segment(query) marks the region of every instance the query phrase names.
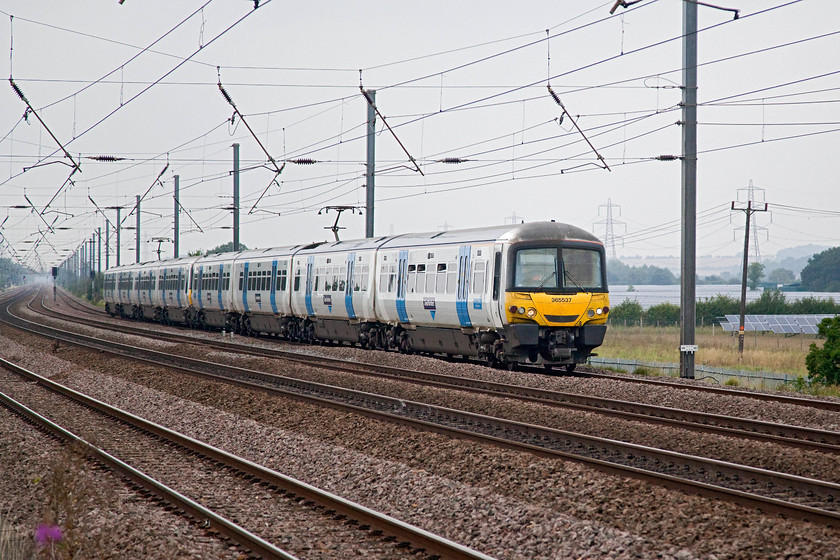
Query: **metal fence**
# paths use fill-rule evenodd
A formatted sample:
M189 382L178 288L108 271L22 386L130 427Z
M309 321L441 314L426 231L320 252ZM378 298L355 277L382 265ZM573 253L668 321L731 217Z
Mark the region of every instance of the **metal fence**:
M769 388L776 387L785 383L795 381L799 376L790 374L775 372L743 370L737 370L699 365L695 365L695 379L713 380L720 384L724 384L728 380L733 378L738 380L739 385L755 386L761 388ZM648 362L637 360L628 360L612 358L590 357L588 363L596 367L607 367L631 373L640 367L661 371L664 375L679 374L680 367L678 363Z

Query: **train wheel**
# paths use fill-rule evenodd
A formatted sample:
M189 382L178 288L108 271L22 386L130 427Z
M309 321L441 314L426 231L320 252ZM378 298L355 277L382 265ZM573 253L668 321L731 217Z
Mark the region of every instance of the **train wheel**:
M516 371L518 366L517 362L507 362L506 365L508 371Z
M575 371L576 365L577 364L573 363L571 364L567 364L565 368L567 373L572 373Z

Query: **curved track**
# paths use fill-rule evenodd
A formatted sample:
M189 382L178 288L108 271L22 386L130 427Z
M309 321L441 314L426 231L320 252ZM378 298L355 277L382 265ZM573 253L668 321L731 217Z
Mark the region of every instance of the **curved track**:
M606 471L653 481L659 484L728 500L770 512L776 512L833 525L840 524L840 508L835 500L840 494L840 485L822 481L690 455L466 412L462 411L290 378L142 349L112 342L104 343L90 337L66 333L41 325L28 324L23 327L52 336L68 337L68 342L126 355L193 374L206 376L243 386L407 425L541 455L576 460ZM5 319L21 325L20 318Z
M488 556L348 500L137 417L79 393L0 358L0 366L35 383L35 387L27 385L23 393L29 393L28 400L51 416L60 416L62 424L73 423L74 428L62 427L11 398L0 392L0 402L63 439L80 443L102 463L191 516L202 526L210 526L260 557L286 560L296 558L257 535L265 518L277 518L279 508L294 509L292 515L301 517L302 531L306 534L316 522L335 524L332 530L342 532L357 540L354 551L390 549L389 556L409 556L420 551L436 557L466 560L492 560ZM257 520L257 529L253 533L200 503L220 503L219 494L226 491L233 494L236 507L233 517L248 511ZM204 493L194 499L185 496L191 492L173 488L169 482L160 482L166 479L206 481L204 486L190 485L191 491ZM0 312L4 320L23 326L9 312L10 303L5 301ZM153 478L128 463L141 463L158 471ZM68 332L48 331L64 342L72 342ZM274 501L266 502L266 488L275 496ZM347 525L368 530L355 537L360 531L347 529ZM87 433L84 438L74 434L73 429ZM371 539L369 535L383 535L381 539ZM33 396L31 392L41 390L41 394ZM127 459L121 460L115 457L117 453ZM87 441L97 441L96 447Z
M331 370L466 391L571 409L598 413L625 419L672 426L707 433L739 437L805 449L840 454L840 432L831 431L757 420L680 409L529 387L367 363L352 363L338 359L222 341L211 341L177 333L154 331L129 324L123 324L64 315L40 305L37 311L53 317L99 328L171 342L207 345L216 350L297 362L325 367ZM91 309L82 303L62 295L67 304L80 311ZM754 397L753 393L739 391L736 395ZM795 404L812 403L811 399L799 399ZM678 384L678 388L685 388L685 384Z

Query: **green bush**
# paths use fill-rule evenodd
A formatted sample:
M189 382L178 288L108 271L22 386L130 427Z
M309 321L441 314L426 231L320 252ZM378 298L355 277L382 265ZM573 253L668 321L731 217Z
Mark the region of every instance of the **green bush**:
M710 325L714 324L716 318L726 315L738 314L740 309L739 299L719 294L711 298L707 298L697 302L695 311L697 324L701 324Z
M636 300L625 299L625 301L617 305L610 308L610 320L613 324L620 325L625 323L629 325L632 324L638 324L644 313L641 304Z
M833 298L824 299L820 299L810 296L788 303L789 309L787 312L793 314L840 314L840 305L834 302Z
M785 294L778 290L764 290L758 299L745 305L747 314L785 314L789 313L789 307L786 301Z
M662 326L679 324L680 320L680 306L668 302L665 302L652 306L645 312L645 323L651 325L662 325Z
M811 344L809 353L806 357L806 365L810 378L820 383L832 385L840 384L840 316L824 320L818 325L818 335L825 339L822 349L814 343Z

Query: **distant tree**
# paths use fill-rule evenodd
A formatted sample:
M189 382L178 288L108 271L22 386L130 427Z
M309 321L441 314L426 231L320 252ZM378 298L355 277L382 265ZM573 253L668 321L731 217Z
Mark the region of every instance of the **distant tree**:
M779 290L764 290L758 299L745 305L747 312L751 314L784 314L788 313L788 307L785 300L785 295Z
M677 278L669 269L646 265L639 267L633 266L629 266L616 259L611 259L607 265L608 281L611 284L661 285L671 285L677 283Z
M707 325L714 324L715 319L727 315L738 314L740 309L739 299L719 294L711 298L706 298L696 303L696 316L697 322Z
M751 290L755 290L761 280L764 276L764 265L758 262L754 262L749 264L747 275L748 285Z
M790 270L782 268L776 268L768 274L767 278L769 282L779 285L780 284L790 284L794 282L796 278L795 273Z
M808 263L801 273L802 287L809 290L818 291L840 291L840 247L836 247L817 254L808 260Z
M825 339L822 348L818 348L815 342L811 344L809 353L806 357L806 365L811 379L821 383L835 385L840 384L840 317L825 319L818 325L818 335Z
M680 318L680 306L668 302L664 302L653 306L648 309L645 314L645 323L651 325L672 325L679 324Z
M204 252L200 249L197 250L188 252L187 255L191 257L199 257L204 255Z
M705 284L726 284L726 280L721 275L713 274L705 277L701 279L700 283Z
M615 306L611 307L609 314L611 323L616 325L627 324L638 324L643 314L643 310L638 301L626 299L625 301Z
M233 252L233 241L226 243L209 250L205 253L206 255L218 253L222 253ZM246 250L248 249L244 244L240 243L240 250Z

